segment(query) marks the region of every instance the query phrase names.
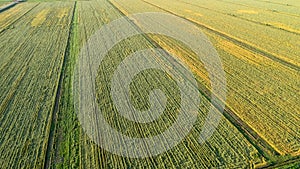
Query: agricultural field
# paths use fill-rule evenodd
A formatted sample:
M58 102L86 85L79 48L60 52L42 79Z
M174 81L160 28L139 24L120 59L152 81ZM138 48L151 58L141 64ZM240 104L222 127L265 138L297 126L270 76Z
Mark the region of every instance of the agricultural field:
M0 168L300 168L300 2L289 0L280 1L276 0L211 0L207 1L195 0L90 0L46 1L28 0L0 13ZM78 81L78 63L86 63L83 67L89 69L94 49L85 46L97 31L117 19L143 12L157 12L174 15L194 25L197 30L205 34L220 57L226 77L226 100L217 100L224 103L225 109L221 110L217 103L211 102L213 97L222 98L217 93L213 93L210 78L205 65L187 45L172 37L156 34L144 33L141 28L142 22L128 17L124 22L137 34L121 41L112 47L97 68L93 94L104 118L113 129L131 138L148 138L164 132L175 122L182 104L189 104L197 107L198 112L186 112L196 114L197 120L188 134L173 148L154 156L143 158L133 158L121 156L107 150L97 143L84 127L77 112L81 107L81 99L76 92L76 85L84 85L85 77ZM139 123L128 119L120 114L111 95L114 73L123 74L118 68L122 61L127 59L135 52L159 47L163 52L158 53L152 52L147 57L155 58L155 63L182 77L181 81L190 81L183 72L174 68L178 60L190 69L195 78L201 103L185 103L175 80L165 72L156 70L143 72L142 68L148 66L138 62L140 73L135 76L129 86L132 105L138 110L146 110L150 108L149 95L150 91L160 89L165 95L167 103L162 115L155 122ZM216 128L210 138L199 144L199 136L205 125L210 109L222 116L220 122L210 124ZM111 28L112 35L101 35L97 41L103 41L107 46L121 35L118 28ZM126 80L120 77L120 83L114 85L118 90L122 90ZM98 119L97 115L84 115L83 119ZM166 23L155 22L157 27L165 27ZM0 1L0 6L10 2ZM168 60L169 57L176 57L175 61ZM125 73L132 69L127 66ZM179 30L175 27L168 30Z
M44 160L46 153L53 114L54 105L58 88L59 78L62 71L62 66L68 41L69 31L74 3L43 3L38 5L35 3L28 3L21 4L15 8L11 8L12 12L17 12L9 16L8 11L1 13L1 26L3 25L1 36L1 95L0 99L1 105L1 144L0 148L1 154L1 168L20 168L23 166L30 168L39 168L43 166ZM29 9L31 11L26 13Z
M7 0L1 0L0 3L0 7L3 5L7 4L11 1Z

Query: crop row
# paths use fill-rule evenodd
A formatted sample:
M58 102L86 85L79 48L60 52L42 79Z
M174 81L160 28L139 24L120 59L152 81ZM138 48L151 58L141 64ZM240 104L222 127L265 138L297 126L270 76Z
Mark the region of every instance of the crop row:
M211 10L200 8L196 6L190 5L180 2L174 1L171 6L165 1L161 3L157 1L153 0L145 2L150 2L155 4L167 10L194 21L213 29L237 40L273 55L280 59L295 65L299 67L299 43L298 38L299 36L294 34L263 25L259 25L255 23L249 22L233 16L223 14L223 15ZM187 12L187 10L191 11L193 12ZM200 13L202 16L198 17Z
M23 166L30 168L41 168L44 164L45 157L52 118L52 113L58 81L62 63L64 58L64 53L68 36L68 28L58 25L62 22L67 26L70 21L70 12L72 7L72 3L40 3L37 7L35 3L23 3L0 14L10 17L4 17L3 23L13 23L12 28L6 30L0 34L1 57L0 73L1 79L0 83L1 89L1 96L0 100L1 106L0 121L0 132L1 136L0 145L0 153L1 151L0 164L1 168L20 168ZM69 11L62 17L58 15L64 7ZM41 11L48 10L46 14L40 15ZM23 18L18 20L19 16Z
M13 25L12 24L17 21L36 6L39 4L35 3L24 3L22 4L16 5L15 7L1 13L0 24L0 33L4 31L6 29L13 29Z
M248 50L237 44L231 42L224 38L217 35L213 32L209 32L205 31L210 37L217 49L224 63L224 67L227 74L228 88L228 98L226 102L229 107L244 121L256 131L262 138L267 140L276 150L283 154L292 154L297 155L299 152L299 112L299 107L297 103L299 81L295 80L300 78L298 72L290 69L277 62L271 60L260 54L255 51ZM158 9L153 9L154 6L141 2L137 3L133 6L127 5L121 1L115 2L123 7L129 13L136 13L144 11L161 11ZM188 14L193 12L195 17L196 10L183 12L179 9L189 9L184 4L180 4L173 3L165 6L163 2L158 3L154 2L157 5L188 18L192 15ZM187 63L197 65L194 58L187 59L193 54L182 48L172 51L178 51L178 55L185 59ZM162 39L155 37L155 41L165 48L172 50L175 42L173 42L167 38ZM205 74L204 69L199 62L198 74ZM207 19L219 19L220 15L207 16ZM203 16L198 16L197 21L202 22ZM232 22L231 26L238 26L239 22ZM208 14L205 11L204 16ZM221 30L226 32L226 29Z
M206 97L201 96L202 102L199 109L199 117L194 129L178 146L167 152L152 158L140 159L134 159L124 158L110 153L96 145L82 129L74 113L73 102L73 92L69 89L72 84L72 80L69 76L73 74L72 69L80 48L86 42L88 38L105 24L124 15L115 7L106 1L99 1L95 2L78 2L77 17L75 26L79 26L74 30L74 44L71 55L72 56L67 69L70 74L66 75L60 108L63 112L58 117L57 129L56 133L68 133L67 135L60 137L58 135L55 143L58 148L59 159L65 159L53 165L63 168L70 165L82 168L91 168L110 167L119 168L125 165L131 167L174 167L178 166L195 167L244 167L263 162L258 152L243 136L236 128L225 119L223 119L216 132L210 140L202 145L198 143L198 137L210 104ZM144 125L131 122L121 117L115 109L114 104L110 97L110 86L111 76L121 60L122 60L132 52L147 48L153 48L155 44L150 43L145 36L136 36L123 41L114 47L99 68L99 75L97 79L97 93L101 101L99 103L101 111L112 126L119 131L131 137L144 137L154 135L160 133L170 126L176 116L176 112L171 108L178 107L178 96L170 99L171 109L167 110L163 120L159 119L156 123ZM159 85L155 79L161 78L164 85L166 94L176 93L175 87L168 83L168 79L162 77L160 73L154 71L147 74L141 74L132 85L133 104L143 109L147 106L142 102L135 102L134 99L142 99L149 96L140 87L151 88L151 85ZM164 61L158 58L156 62L164 66ZM198 82L203 79L197 78Z
M273 10L258 9L257 7L251 7L245 6L241 4L237 4L228 2L212 1L208 2L198 1L197 0L193 1L179 0L179 2L181 2L195 6L199 7L200 8L211 10L221 14L222 15L229 15L240 18L244 20L248 21L262 25L268 26L282 30L300 35L300 29L299 24L300 26L299 17L295 16L287 15L280 13L278 13L275 9Z

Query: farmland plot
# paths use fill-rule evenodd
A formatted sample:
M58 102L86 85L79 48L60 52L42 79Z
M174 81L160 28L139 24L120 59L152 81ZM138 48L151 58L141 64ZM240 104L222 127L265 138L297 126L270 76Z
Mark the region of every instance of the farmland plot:
M218 1L201 1L197 0L193 1L182 0L178 0L179 2L183 2L191 5L217 12L222 14L234 16L245 20L251 22L256 23L262 25L268 26L289 32L294 33L299 35L300 33L300 24L299 17L297 16L293 16L277 12L274 8L274 10L270 10L262 9L255 7L250 7L240 4Z
M215 134L207 143L200 145L196 142L204 120L209 107L209 101L203 96L201 96L202 104L200 105L198 121L190 135L176 147L165 153L152 158L140 159L133 159L125 158L109 153L92 142L87 134L83 132L78 122L74 123L75 116L73 106L73 92L69 89L72 84L72 79L65 75L65 83L63 97L60 104L62 112L59 116L55 133L57 133L55 143L57 152L52 155L51 166L61 167L74 166L79 166L82 168L105 168L110 167L119 168L123 166L148 168L153 167L176 167L181 166L192 167L218 167L222 168L231 167L249 167L263 162L263 158L258 152L229 121L223 119ZM155 45L148 41L145 36L137 36L126 40L115 46L109 54L109 56L99 68L99 75L97 79L97 85L98 97L101 98L100 107L107 120L113 127L131 137L145 137L158 134L170 126L176 117L174 110L177 106L176 86L168 81L170 80L159 72L141 74L137 79L132 87L133 96L141 99L146 96L139 87L151 88L151 85L163 85L161 84L155 84L156 78L161 78L165 87L163 90L170 95L175 94L174 98L169 101L174 105L168 108L163 120L147 125L135 124L119 116L114 108L113 103L109 96L111 75L118 65L120 61L124 59L131 53L135 51L147 48L151 48ZM78 52L78 48L84 44L90 36L105 24L122 16L120 12L109 3L105 1L98 1L96 2L78 2L75 21L78 26L74 32L73 36L75 40L74 45L71 45L71 60L67 67L68 72L72 74L72 68ZM134 102L141 108L145 108L145 104ZM157 62L163 65L163 60L158 58ZM61 137L59 133L69 133ZM150 83L144 79L153 79ZM196 79L201 81L201 78Z
M300 78L299 7L299 3L292 0L279 1L255 0L213 0L209 2L197 0L160 1L156 0L112 0L80 1L32 0L20 4L0 14L0 168L216 168L225 168L298 167L300 155L300 108L298 104L300 96ZM197 105L198 111L189 112L197 115L197 120L189 134L175 147L159 155L145 158L128 158L113 154L95 143L80 121L76 110L81 101L74 89L78 82L76 68L80 62L86 63L83 67L89 68L93 50L88 48L84 56L79 55L84 45L101 27L117 19L133 13L156 12L171 13L189 21L198 26L199 30L205 33L219 54L226 74L227 84L227 94L226 107L219 124L214 124L216 130L208 140L201 145L198 141L210 108L211 83L204 65L190 48L178 40L165 36L154 34L144 34L139 28L140 24L138 20L128 19L126 23L140 34L123 40L111 49L98 67L97 76L93 85L99 109L108 124L117 131L132 138L147 138L161 134L173 125L178 116L182 101L179 88L174 78L163 71L153 70L141 71L129 85L131 105L142 111L149 109L151 103L149 99L151 90L160 89L164 93L167 101L166 108L161 116L155 121L147 123L139 123L126 119L119 111L111 94L114 73L122 74L131 71L130 67L119 70L120 63L128 58L134 52L157 47L173 54L176 59L184 63L195 76L201 102ZM155 60L148 60L175 72L180 81L188 81L184 73L172 67L176 64L167 59L171 57L164 52L156 53L152 51L146 56ZM113 36L103 35L97 39L108 44L121 33L112 28ZM124 89L125 78L121 76L115 87L119 90ZM97 119L95 115L83 115L84 119ZM160 23L155 20L157 27L165 27L167 23ZM215 111L221 113L217 108L217 104L212 106ZM141 62L134 60L137 65L143 66Z
M279 0L274 0L271 2L266 1L262 0L262 2L269 3L270 3L286 6L291 6L300 7L300 3L296 1L290 0L285 0L281 1Z
M9 3L10 2L6 2L0 1L0 8L3 7Z
M281 1L283 3L277 3L271 2L260 0L255 0L251 1L243 0L236 1L232 0L223 0L224 2L228 2L238 4L245 6L258 8L259 9L263 9L272 11L292 16L300 16L299 7L299 2L291 0L291 1L284 3L285 2Z
M37 3L23 3L16 6L15 7L1 13L0 16L0 32L2 32L6 29L14 28L12 24L15 22L31 10L36 6L37 6Z
M0 3L0 7L6 4L10 3L10 1L8 0L1 0Z
M217 12L191 5L176 1L171 4L166 1L160 2L153 0L145 2L151 2L165 9L178 15L183 16L206 27L214 30L229 37L233 38L241 43L251 46L271 57L276 59L280 58L280 62L289 62L287 63L291 68L291 66L298 70L299 70L300 61L299 52L299 46L298 35L292 34L284 31L271 28L264 25L260 25L237 18L233 16L226 15L222 15ZM197 13L204 15L201 18ZM194 12L187 12L187 10L192 11Z
M299 155L299 116L299 107L297 104L297 98L299 98L299 80L292 79L299 79L299 72L288 68L280 63L271 60L261 54L243 47L237 44L231 42L225 37L220 36L213 31L208 31L204 29L211 39L217 48L221 56L227 74L228 86L228 95L227 106L231 109L244 121L250 126L277 151L282 154L286 154ZM195 17L200 10L181 11L180 9L189 9L184 4L170 3L163 5L163 1L155 4L166 9L172 9L172 12L182 14L182 16L189 18L193 15L194 19L202 22L204 17L212 19L219 19L215 17L221 15L209 16L208 12L203 12L203 16ZM112 1L119 7L128 13L135 13L150 10L155 6L146 4L135 2L134 6L122 2L124 1ZM162 47L172 50L175 42L167 38L162 39L155 36L155 41L159 43ZM193 58L188 59L192 54L183 48L181 48L173 51L178 51L178 55L185 59L187 63L192 63L196 65ZM200 63L199 62L198 74L204 74ZM234 22L233 26L237 27L238 23ZM159 11L158 8L153 11ZM205 76L201 79L206 79ZM223 29L222 31L228 31ZM206 86L209 87L206 82Z
M57 89L59 76L62 70L62 66L67 42L72 13L73 3L51 2L53 3L41 3L33 9L32 9L37 3L27 3L21 4L2 13L0 15L10 15L6 12L13 12L18 9L20 13L13 14L9 20L17 20L20 14L23 18L13 23L13 28L4 30L0 35L1 40L0 44L1 52L0 57L1 61L0 68L1 79L0 84L1 88L0 107L0 155L0 168L20 168L24 166L31 168L43 168L52 118L52 112ZM1 26L8 21L1 16ZM29 9L33 10L26 13ZM60 13L63 9L64 14Z

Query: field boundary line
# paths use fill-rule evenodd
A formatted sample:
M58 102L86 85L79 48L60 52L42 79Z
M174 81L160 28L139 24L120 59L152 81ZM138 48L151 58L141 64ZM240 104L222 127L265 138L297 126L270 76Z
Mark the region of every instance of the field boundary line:
M73 26L74 16L75 10L77 7L77 1L75 1L74 4L72 12L72 17L70 23L69 31L68 34L67 43L63 57L63 60L60 67L60 72L59 79L57 85L55 97L53 106L51 111L49 123L46 130L46 131L50 132L47 138L46 152L45 150L44 157L45 155L43 162L43 168L49 168L51 164L51 151L53 147L54 139L54 135L56 124L57 118L57 114L59 110L59 104L61 97L63 81L64 76L64 72L66 64L66 60L69 54L70 42L71 34Z

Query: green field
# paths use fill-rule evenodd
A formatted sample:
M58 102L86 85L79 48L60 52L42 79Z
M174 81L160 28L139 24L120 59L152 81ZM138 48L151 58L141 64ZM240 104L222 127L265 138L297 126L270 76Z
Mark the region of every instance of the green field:
M289 0L248 0L211 0L207 1L195 0L136 0L48 1L28 0L0 13L0 137L0 168L300 168L300 162L300 2ZM145 138L160 134L173 124L177 117L181 102L180 92L173 79L160 71L145 72L138 74L130 85L130 95L132 103L137 109L146 110L150 107L148 99L149 91L159 88L167 97L168 103L163 116L151 123L138 123L129 120L119 114L110 95L112 77L119 64L131 54L140 50L158 47L173 54L190 69L197 81L201 102L198 106L197 120L189 134L175 147L157 156L145 158L129 158L116 155L104 149L93 141L83 128L76 113L75 96L73 89L75 71L81 49L93 34L105 25L121 17L144 12L161 12L175 15L191 23L207 36L220 56L226 75L227 98L224 102L226 106L220 122L212 136L203 145L197 142L210 107L219 112L218 105L211 105L211 83L204 65L190 48L173 38L156 34L141 34L122 41L112 48L98 69L95 87L98 105L106 120L114 129L130 137ZM139 28L139 21L128 19L128 24L138 32L143 33ZM156 58L158 65L167 65L163 55ZM165 23L157 23L159 27L164 27ZM0 1L0 7L8 1ZM117 30L110 30L117 35ZM117 88L123 88L122 83Z

